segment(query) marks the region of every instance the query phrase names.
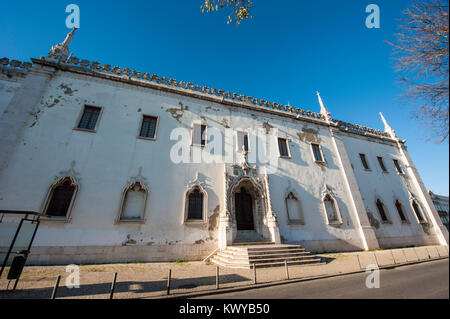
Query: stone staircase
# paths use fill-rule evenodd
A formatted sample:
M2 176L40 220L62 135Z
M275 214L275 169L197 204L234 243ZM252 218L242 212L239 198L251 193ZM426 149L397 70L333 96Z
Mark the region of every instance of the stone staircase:
M266 243L259 241L261 242L246 242L238 243L228 247L224 250L218 252L209 260L213 263L220 266L230 268L238 268L251 269L255 263L257 268L266 267L284 266L286 260L289 265L294 265L317 264L321 263L321 259L312 255L299 245L278 244L270 243Z

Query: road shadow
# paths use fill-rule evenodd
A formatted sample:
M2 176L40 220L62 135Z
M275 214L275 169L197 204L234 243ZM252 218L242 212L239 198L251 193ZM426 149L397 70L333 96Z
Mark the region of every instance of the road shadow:
M327 264L335 260L337 258L333 258L324 256L317 256L315 257L319 258L321 263L323 263Z
M141 294L143 293L166 292L167 288L167 280L147 281L122 281L118 280L115 287L115 294L120 293L130 293ZM62 281L61 286L58 288L56 298L87 297L110 293L111 283L87 284L81 284L79 288L68 289ZM53 291L53 287L41 288L19 289L14 291L10 290L4 290L0 291L0 299L50 299ZM216 276L204 276L206 277L188 278L171 278L171 290L184 289L192 289L204 286L216 285ZM250 279L234 274L228 275L220 275L220 284L229 283L235 283L247 281ZM11 288L14 283L11 283Z

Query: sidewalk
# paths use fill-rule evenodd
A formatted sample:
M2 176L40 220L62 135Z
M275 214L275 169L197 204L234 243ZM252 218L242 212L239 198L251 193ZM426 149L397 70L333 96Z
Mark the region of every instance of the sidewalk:
M70 289L65 287L66 278L71 274L65 272L65 266L31 266L25 268L16 291L6 290L8 282L5 278L0 280L0 299L27 298L48 299L51 295L57 276L61 275L60 287L57 294L57 298L100 299L109 298L109 294L114 272L118 273L117 282L113 298L152 298L185 297L239 289L248 289L254 287L253 270L220 268L220 290L216 290L216 266L206 264L202 262L176 262L172 263L151 263L92 265L80 265L80 288ZM289 282L356 272L365 271L367 266L372 264L384 267L444 258L449 256L448 246L429 246L421 247L387 250L380 250L373 252L361 252L319 255L325 263L317 265L289 266ZM286 271L284 267L257 268L257 286L277 285L286 282ZM172 270L172 276L170 296L166 296L168 269Z

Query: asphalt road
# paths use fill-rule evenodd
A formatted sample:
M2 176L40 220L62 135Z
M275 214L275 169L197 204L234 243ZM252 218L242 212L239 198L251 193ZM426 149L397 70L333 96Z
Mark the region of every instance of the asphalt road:
M366 279L369 273L361 273L336 277L255 289L244 291L219 294L207 296L201 298L218 299L335 299L375 299L379 298L384 299L414 299L418 298L423 299L431 298L434 299L449 298L449 259L446 259L382 270L379 272L380 284L380 288L367 289L366 284Z

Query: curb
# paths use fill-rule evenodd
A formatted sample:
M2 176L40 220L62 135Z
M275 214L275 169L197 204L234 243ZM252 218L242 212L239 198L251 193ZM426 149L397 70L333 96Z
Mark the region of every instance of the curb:
M238 287L211 290L199 292L185 293L174 295L153 297L148 299L184 299L205 296L235 292L244 291L254 289L269 287L279 286L294 283L304 282L322 279L337 277L361 273L365 273L366 269L357 271L342 273L327 275L308 277L296 279L284 280L282 281L265 283L249 285ZM440 260L449 259L449 257L441 257L427 260L416 261L399 264L380 266L379 269L393 269L399 267L418 264Z

